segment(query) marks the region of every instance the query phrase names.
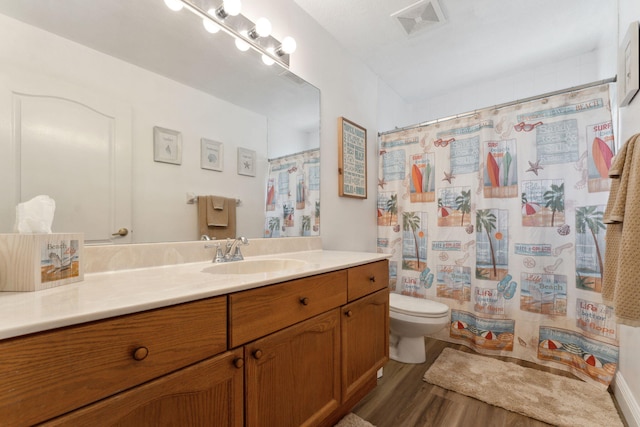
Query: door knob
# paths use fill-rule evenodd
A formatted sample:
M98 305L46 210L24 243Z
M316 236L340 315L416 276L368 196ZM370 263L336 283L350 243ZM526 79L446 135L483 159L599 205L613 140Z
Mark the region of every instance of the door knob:
M116 233L112 233L112 236L118 236L122 237L127 236L129 231L128 230L127 228L120 228Z

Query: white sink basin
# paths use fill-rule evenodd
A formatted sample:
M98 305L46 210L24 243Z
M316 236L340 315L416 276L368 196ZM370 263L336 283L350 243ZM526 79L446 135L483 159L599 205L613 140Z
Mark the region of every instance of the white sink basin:
M204 269L203 272L214 274L238 275L247 274L254 274L274 272L289 270L293 270L304 267L307 263L306 261L291 259L260 259L258 260L249 260L237 261L215 264Z

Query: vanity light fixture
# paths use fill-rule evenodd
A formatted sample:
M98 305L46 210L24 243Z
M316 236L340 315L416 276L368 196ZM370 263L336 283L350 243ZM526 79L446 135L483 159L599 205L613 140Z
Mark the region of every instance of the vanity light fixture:
M183 3L179 0L164 0L165 3L168 8L174 11L179 11L184 7Z
M268 66L274 65L275 61L272 57L265 54L262 54L261 58L263 63ZM273 55L273 49L273 48L270 48L266 50Z
M271 34L272 26L270 22L267 18L262 17L257 20L255 25L248 33L249 37L255 40L260 37L267 37Z
M241 10L241 0L224 0L222 5L216 10L216 13L219 18L223 20L230 16L236 16L240 14Z
M211 20L212 19L203 18L202 20L205 30L213 34L218 33L220 30L220 26ZM217 13L216 9L210 9L206 12L209 16L213 16Z
M235 44L237 49L243 52L248 51L251 46L245 41L241 38L236 38L235 40ZM240 34L246 38L247 36L247 32L245 31L240 31Z
M222 30L233 37L237 48L242 51L252 49L261 54L263 62L268 65L276 63L285 68L289 68L290 54L296 50L296 42L292 37L286 36L281 43L271 35L272 26L269 20L265 18L259 18L255 23L241 14L241 0L224 0L221 6L206 11L196 4L197 0L164 0L166 5L172 10L178 11L184 8L201 18L205 29L211 33L216 33Z
M283 39L283 41L281 44L275 51L279 56L287 55L292 53L296 50L297 46L297 44L294 38L289 36L288 36Z

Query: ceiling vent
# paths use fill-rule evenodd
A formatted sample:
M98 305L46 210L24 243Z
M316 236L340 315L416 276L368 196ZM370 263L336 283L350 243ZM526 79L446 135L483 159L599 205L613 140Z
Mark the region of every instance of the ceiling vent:
M437 0L419 0L419 1L399 11L392 14L391 18L398 22L401 26L403 30L407 35L412 36L419 32L439 26L447 21Z

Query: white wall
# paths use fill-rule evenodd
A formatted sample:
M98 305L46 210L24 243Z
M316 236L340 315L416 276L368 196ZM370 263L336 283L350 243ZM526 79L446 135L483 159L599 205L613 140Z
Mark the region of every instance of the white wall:
M640 328L621 326L620 331L620 360L619 369L616 379L615 395L624 412L628 423L631 427L640 427L640 364L637 359L640 352ZM629 137L640 132L640 95L637 95L630 105L619 110L619 142L624 143ZM640 20L640 3L636 0L619 0L619 46L625 36L630 22Z
M542 94L614 77L616 73L615 60L615 49L609 47L549 63L514 74L494 76L489 80L481 81L407 106L408 114L401 117L394 117L392 122L385 120L380 128L381 133L397 127L403 127L460 114ZM393 105L393 95L389 98L380 101ZM386 93L381 92L381 99Z
M130 64L0 15L0 35L6 42L0 44L0 73L15 69L41 74L58 81L69 83L93 94L100 99L108 99L130 106L132 111L133 180L133 208L134 218L132 226L134 242L172 241L198 238L196 222L197 205L186 205L186 193L213 194L242 199L242 203L237 212L238 235L263 236L264 220L255 212L263 212L266 170L267 118ZM180 166L153 161L153 126L157 126L181 131L183 140L183 158ZM202 137L224 142L224 172L200 169L200 141ZM241 176L237 174L235 148L239 146L256 150L258 161L256 177ZM12 182L12 178L1 175L9 169L5 163L14 160L8 155L10 140L10 117L2 117L0 129L0 177L4 183ZM4 210L2 223L12 223L13 211Z
M243 14L254 20L263 15L271 20L275 37L281 39L288 34L296 38L298 47L291 59L291 71L303 78L321 90L321 228L320 232L324 249L376 252L376 218L375 214L377 181L377 134L378 78L364 65L345 52L339 44L292 0L270 0L243 2ZM368 199L343 198L338 196L338 163L337 120L341 115L367 129Z

